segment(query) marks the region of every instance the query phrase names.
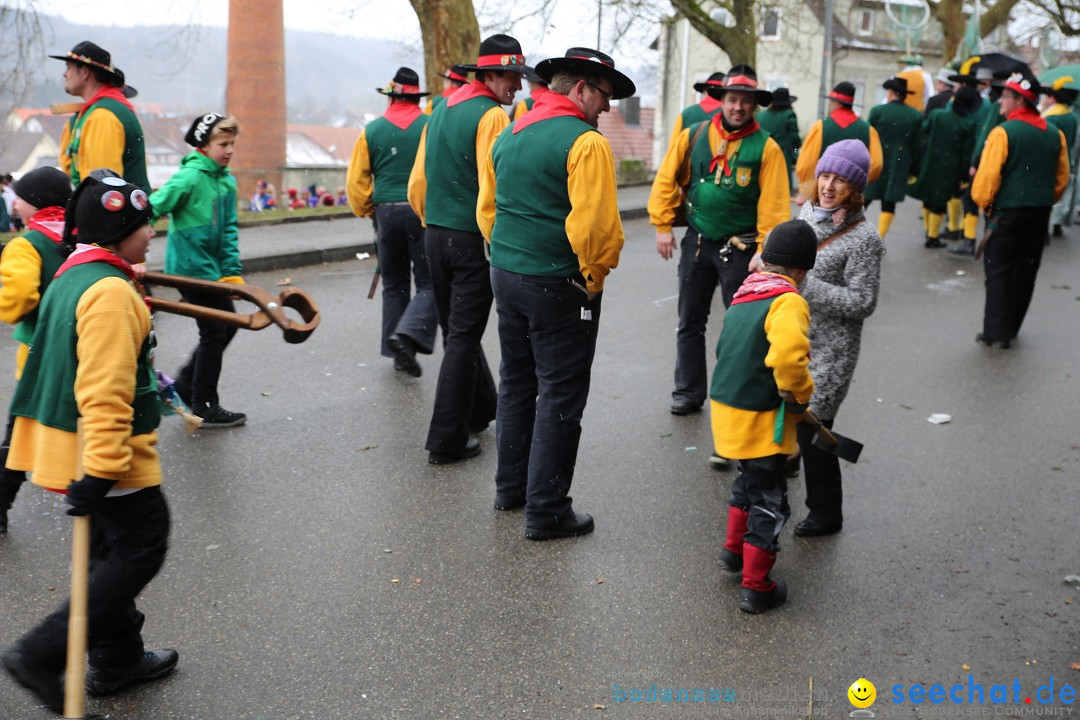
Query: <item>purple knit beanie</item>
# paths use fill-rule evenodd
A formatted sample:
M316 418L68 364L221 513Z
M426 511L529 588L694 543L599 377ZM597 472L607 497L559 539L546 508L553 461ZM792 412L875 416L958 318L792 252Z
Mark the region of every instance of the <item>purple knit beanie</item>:
M827 147L817 164L815 174L815 178L826 172L836 174L843 178L859 192L863 192L867 186L870 163L870 157L868 149L860 140L849 139L837 142Z

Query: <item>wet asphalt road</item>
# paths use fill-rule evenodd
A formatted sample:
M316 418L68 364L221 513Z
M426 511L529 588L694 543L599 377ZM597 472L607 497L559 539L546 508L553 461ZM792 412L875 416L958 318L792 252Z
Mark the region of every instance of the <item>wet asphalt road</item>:
M983 301L981 266L921 248L915 203L907 201L888 237L879 310L867 321L859 370L835 427L867 445L858 466L844 464L846 523L840 535L808 541L783 532L777 570L791 588L787 606L757 618L737 611L737 582L717 568L732 473L710 471L708 414L679 418L668 413L674 353L676 266L658 259L647 221L630 221L622 265L609 277L573 495L576 509L595 515L597 531L579 539L534 544L523 539L523 514L493 511L494 434L481 434L482 456L454 466L430 466L423 448L439 357L422 359L424 377L406 378L378 353L379 302L364 299L374 263L355 261L249 276L268 290L285 277L314 295L323 309L322 326L305 345L287 346L276 329L241 333L227 353L221 388L223 405L249 414L245 428L186 436L175 417L163 421L161 448L174 524L168 564L141 598L149 647L176 646L180 668L167 680L89 705L116 718L233 720L383 718L807 717L811 677L816 717L842 718L853 709L844 693L861 676L877 685L876 717L949 717L990 707L893 703L893 685L1021 682L1020 711L1039 684L1080 685L1079 586L1063 579L1080 571L1078 381L1080 351L1080 229L1048 248L1031 311L1015 349L995 352L975 345ZM55 606L66 591L69 524L56 497L27 486L11 514L11 533L0 539L0 643L7 646ZM159 367L173 372L196 341L192 320L158 315ZM730 702L619 702L612 691L653 685L663 688L717 688ZM6 677L0 678L0 719L34 720L48 716ZM10 398L13 343L5 336L0 396ZM484 345L495 368L499 351L493 315ZM791 482L793 523L803 517L801 482ZM722 307L717 297L710 344L719 330ZM949 424L928 424L931 413L949 413Z

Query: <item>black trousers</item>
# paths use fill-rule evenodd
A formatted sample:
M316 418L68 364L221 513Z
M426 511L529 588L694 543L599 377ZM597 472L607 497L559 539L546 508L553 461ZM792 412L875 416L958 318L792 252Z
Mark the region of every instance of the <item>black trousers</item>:
M572 516L572 499L568 494L572 483L581 432L581 422L588 397L601 308L601 295L590 301L585 293L566 278L524 275L491 267L491 280L498 316L501 354L500 379L496 428L498 452L495 495L502 500L526 498L526 526L543 527L557 524ZM574 279L584 287L581 276Z
M1051 207L1039 208L1015 208L995 211L992 219L993 229L985 248L983 257L984 263L986 295L983 334L987 340L1010 340L1017 336L1031 301L1043 251Z
M716 287L720 286L725 308L729 306L735 293L749 274L748 265L757 248L752 244L744 252L732 247L729 253L727 244L703 239L692 229L687 231L682 241L678 268L679 286L678 308L679 318L676 345L675 389L672 394L673 400L687 400L699 407L704 403L708 393L708 381L705 340L705 332Z
M176 379L180 393L190 392L190 399L194 408L219 404L218 386L224 352L236 333L236 328L201 319L197 319L199 342L186 364L181 368ZM221 295L182 290L181 294L184 300L195 305L232 312L236 311L234 304L229 297Z
M824 524L841 523L843 519L842 506L842 481L839 460L836 456L814 445L812 441L816 434L815 430L805 423L798 423L797 428L797 436L803 464L806 493L805 503L814 519ZM826 428L832 429L834 420L818 418Z
M424 229L419 219L407 203L381 205L376 208L378 260L382 279L382 323L381 354L386 357L394 356L387 341L391 335L397 334L409 337L419 352L429 354L433 351L438 322L430 272L424 248ZM413 282L417 291L412 294Z
M787 496L786 455L775 455L766 457L740 460L740 471L732 485L732 494L729 504L748 512L747 530L743 541L769 552L779 551L778 537L790 514L790 508Z
M16 416L9 414L7 420L3 441L0 445L0 510L10 508L21 486L26 480L26 475L24 471L11 470L5 467L10 445Z
M493 301L489 266L484 247L485 241L479 233L465 232L429 225L425 233L425 248L430 270L439 322L443 332L444 354L437 383L435 402L425 448L432 452L457 452L464 448L470 433L482 431L495 417L497 397L494 381L481 344Z
M89 641L89 662L92 667L113 668L128 666L140 660L144 649L141 633L144 617L135 606L135 599L161 568L165 559L170 528L170 515L164 495L159 486L103 500L98 511L91 514L91 538L88 607ZM59 674L65 668L69 607L66 603L22 639L22 649L32 658Z

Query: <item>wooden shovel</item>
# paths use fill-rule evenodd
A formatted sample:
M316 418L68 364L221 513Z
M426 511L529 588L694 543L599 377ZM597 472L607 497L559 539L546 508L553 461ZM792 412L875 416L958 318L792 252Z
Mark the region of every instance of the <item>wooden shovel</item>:
M825 427L810 410L806 410L803 414L802 422L814 428L816 434L812 443L817 447L852 463L857 462L863 448L862 444L838 434ZM796 404L796 398L789 392L783 390L780 394L786 402Z

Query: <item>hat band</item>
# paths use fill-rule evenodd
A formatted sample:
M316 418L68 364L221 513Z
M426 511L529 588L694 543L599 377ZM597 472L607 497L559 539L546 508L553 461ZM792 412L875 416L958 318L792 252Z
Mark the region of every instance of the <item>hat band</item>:
M854 96L841 94L835 91L830 92L828 97L844 103L850 104L854 104Z
M722 87L724 86L724 80L706 80L705 85L709 86Z
M573 59L584 60L597 63L609 68L614 69L614 66L608 63L607 63L596 57L586 56L566 56L567 59Z
M1020 84L1012 82L1007 82L1005 87L1019 94L1032 103L1037 103L1037 99L1034 93L1029 89L1024 89Z
M482 55L478 57L477 65L482 67L489 66L506 66L519 65L524 66L526 63L524 55L518 54L494 54L490 55Z
M452 80L462 82L468 82L467 76L457 73L452 70L448 72L447 77Z
M724 87L738 85L748 86L757 89L757 80L745 75L738 75L736 76L728 76L723 82L721 86Z
M92 59L84 55L78 55L69 51L66 55L70 60L94 66L107 71L111 73L115 73L115 68L111 65L107 65Z
M387 87L386 92L391 92L399 94L419 94L421 91L419 85L408 85L396 82L392 82Z

